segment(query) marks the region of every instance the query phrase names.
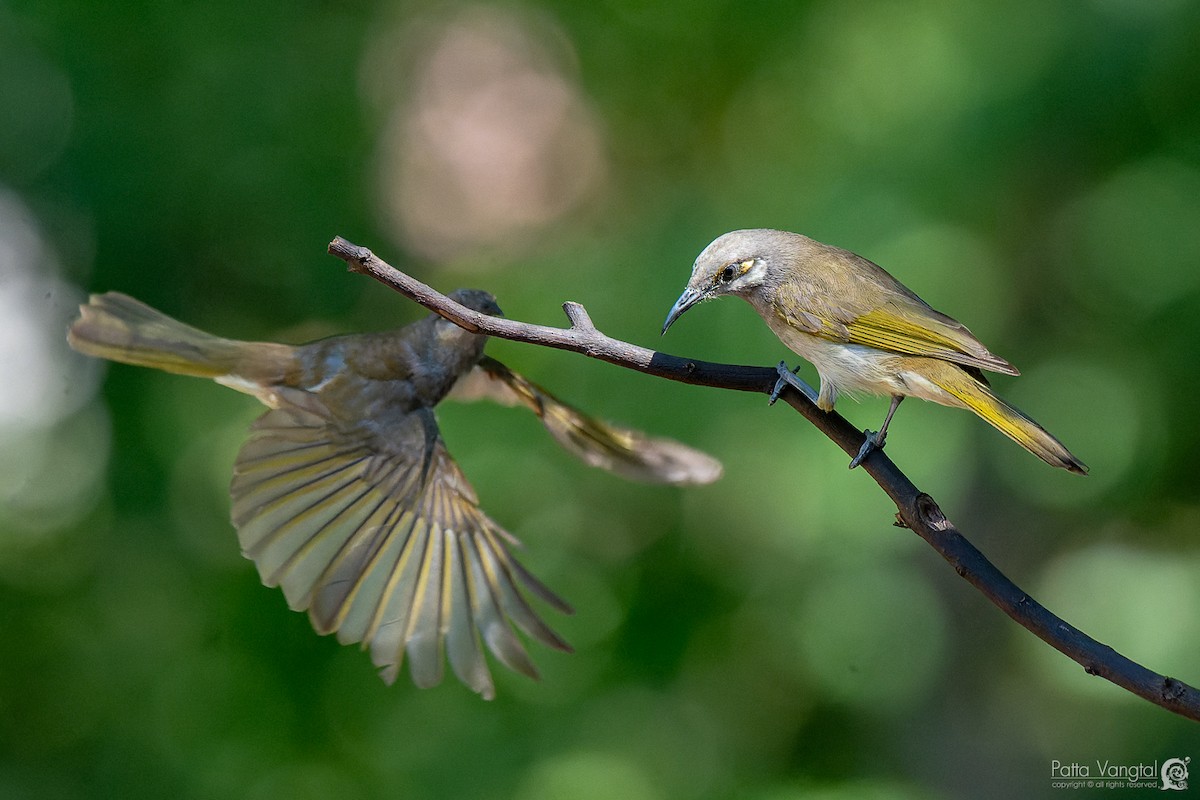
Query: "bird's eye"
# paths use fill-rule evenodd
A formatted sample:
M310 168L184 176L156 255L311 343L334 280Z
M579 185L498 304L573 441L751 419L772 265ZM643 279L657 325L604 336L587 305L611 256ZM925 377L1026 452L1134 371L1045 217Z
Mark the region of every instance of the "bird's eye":
M720 275L720 281L727 283L733 280L737 273L735 265L731 264L725 266Z

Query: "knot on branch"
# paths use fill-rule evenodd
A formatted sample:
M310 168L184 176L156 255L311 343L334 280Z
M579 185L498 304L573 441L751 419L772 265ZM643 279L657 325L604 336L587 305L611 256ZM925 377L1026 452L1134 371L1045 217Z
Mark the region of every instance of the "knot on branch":
M932 497L922 492L917 495L914 502L914 509L916 516L916 521L923 526L936 531L946 531L954 527L946 517Z
M1181 700L1188 692L1189 686L1178 680L1168 676L1164 676L1160 690L1160 694L1163 700L1169 702L1175 702Z

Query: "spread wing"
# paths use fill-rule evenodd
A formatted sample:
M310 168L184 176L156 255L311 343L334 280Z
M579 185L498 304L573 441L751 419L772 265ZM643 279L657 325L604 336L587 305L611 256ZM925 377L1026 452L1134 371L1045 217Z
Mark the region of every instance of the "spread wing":
M476 368L458 382L451 396L463 400L485 398L507 405L523 405L534 411L557 442L588 465L602 468L631 480L677 485L704 484L718 480L723 470L720 462L704 453L669 439L652 437L636 430L598 420L563 402L545 390L494 359L484 356Z
M793 326L831 341L868 346L898 354L930 357L963 365L1013 375L1019 374L1018 370L1003 359L993 354L963 325L952 318L933 309L879 268L864 259L882 275L859 275L848 280L870 280L874 285L869 296L886 298L883 303L869 307L858 304L844 292L837 292L817 284L798 281L783 284L778 289L775 311Z
M572 609L532 576L511 554L518 542L480 510L475 493L443 445L430 409L395 415L385 427L349 426L332 418L317 402L304 408L288 405L269 411L255 422L238 455L232 485L232 516L244 554L254 561L266 586L281 586L291 609L307 611L318 633L336 632L340 643L362 642L387 683L393 682L407 653L413 682L424 688L441 682L445 659L462 682L489 700L495 693L481 643L504 665L536 679L538 673L509 622L548 646L569 652L571 648L538 617L525 598L523 590L567 614Z

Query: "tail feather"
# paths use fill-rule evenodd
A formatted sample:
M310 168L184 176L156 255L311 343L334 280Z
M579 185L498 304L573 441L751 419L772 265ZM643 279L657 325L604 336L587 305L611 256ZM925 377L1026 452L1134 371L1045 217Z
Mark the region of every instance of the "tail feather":
M1082 475L1087 475L1088 467L1070 452L1061 442L1028 416L1000 399L985 385L959 369L957 375L935 380L937 385L998 430L1049 464Z
M178 321L125 294L110 292L91 296L88 304L80 306L81 316L69 327L67 340L73 348L85 354L133 365L149 367L184 375L212 378L235 375L257 380L267 377L264 371L279 372L280 356L290 353L292 349L285 345L241 342L217 337Z

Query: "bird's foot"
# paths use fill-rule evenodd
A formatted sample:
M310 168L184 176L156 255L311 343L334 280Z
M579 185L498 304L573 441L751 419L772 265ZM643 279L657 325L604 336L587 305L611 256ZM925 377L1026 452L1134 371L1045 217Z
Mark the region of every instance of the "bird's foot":
M857 454L849 464L849 469L853 469L859 466L866 457L874 450L882 450L886 440L886 435L885 431L874 432L869 430L864 430L865 439Z
M817 392L805 382L796 375L794 371L787 366L786 362L781 361L776 367L779 377L769 397L769 405L773 405L785 387L790 385L815 404L817 400Z

